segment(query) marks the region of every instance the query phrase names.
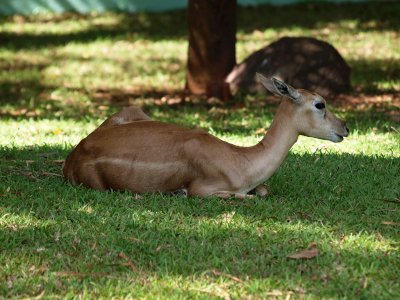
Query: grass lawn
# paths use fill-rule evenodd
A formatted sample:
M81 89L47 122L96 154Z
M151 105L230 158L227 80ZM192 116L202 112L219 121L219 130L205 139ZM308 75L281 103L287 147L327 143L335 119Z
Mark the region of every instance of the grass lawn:
M301 137L279 170L266 183L271 193L270 197L247 200L208 198L184 198L155 194L138 197L126 192L101 192L67 185L60 176L61 162L72 148L110 114L127 105L141 105L153 118L206 129L221 138L240 145L252 145L261 139L261 132L270 125L276 106L269 95L239 95L226 105L197 104L193 97L177 106L170 103L180 99L179 91L184 85L184 72L187 48L184 12L128 15L114 13L86 16L72 14L0 18L0 298L143 298L346 299L394 299L400 295L400 129L399 124L400 62L400 3L337 5L319 4L276 7L241 8L238 12L238 62L255 50L282 36L312 36L326 40L335 46L352 67L353 92L330 100L336 113L347 120L352 135L339 144ZM294 260L287 256L310 247L319 251L314 258Z

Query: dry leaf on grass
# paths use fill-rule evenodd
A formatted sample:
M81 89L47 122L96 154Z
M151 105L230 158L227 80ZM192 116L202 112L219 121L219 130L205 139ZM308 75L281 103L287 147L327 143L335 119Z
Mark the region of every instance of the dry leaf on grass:
M118 255L118 257L119 257L127 261L127 262L122 265L124 265L129 266L131 270L139 274L141 273L140 271L132 261L122 252L121 251Z
M50 176L63 177L63 175L55 173L50 172L46 172L42 171L41 174L41 175L46 176Z
M225 273L215 270L211 270L212 273L216 276L221 276L229 278L234 281L239 282L237 283L242 283L243 281L239 278L235 276Z
M382 224L385 225L396 226L400 226L400 223L398 222L386 221L382 221Z
M162 250L166 249L171 248L171 245L165 244L167 245L159 245L156 249L156 251L157 253L161 251Z
M294 295L294 292L290 291L286 292L283 292L279 290L272 290L271 292L267 292L265 295L269 297L273 297L273 298L277 297L281 297L282 300L283 298L283 296L286 295L285 300L290 300L291 296Z
M143 196L139 194L136 193L132 196L134 200L142 200L143 198Z
M268 131L264 128L258 128L255 132L256 135L265 135L267 132Z
M10 191L8 188L7 191L8 194L0 194L0 198L1 197L9 196L10 194L18 196L21 196L22 194L21 192L17 191Z
M58 276L62 277L66 276L66 277L70 276L83 277L102 277L109 274L104 272L92 273L83 272L65 271L61 271L59 272L55 272L55 275Z
M136 242L141 243L142 241L134 236L130 236L132 237L129 237L129 240Z
M273 290L269 292L268 291L265 295L267 296L274 297L280 297L284 295L284 292L283 292L279 290Z
M230 300L231 298L229 293L221 287L216 286L214 287L210 287L202 289L199 289L195 288L191 290L196 291L209 294L212 298L221 298L225 300Z
M65 160L63 159L56 159L54 160L50 160L50 162L57 163L57 164L61 164L65 162Z
M287 258L294 259L310 259L315 258L318 254L319 256L319 251L316 247L316 243L313 242L312 244L311 242L307 249L299 251L295 253L288 255Z
M44 296L45 292L44 288L43 290L37 293L36 296L35 296L29 299L37 300L40 299Z
M396 199L392 200L388 199L378 199L381 201L390 202L391 203L400 204L400 199Z
M49 270L48 265L44 264L43 265L35 266L37 265L32 265L29 269L30 275L39 274L43 274L47 272Z

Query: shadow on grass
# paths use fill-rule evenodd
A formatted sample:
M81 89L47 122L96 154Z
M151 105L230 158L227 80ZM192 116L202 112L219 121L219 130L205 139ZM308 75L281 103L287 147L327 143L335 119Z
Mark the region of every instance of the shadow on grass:
M60 164L54 160L63 159L69 151L65 148L46 146L21 149L3 148L1 152L2 188L9 186L16 192L15 198L20 197L28 201L9 201L9 205L22 211L32 211L36 217L46 219L52 215L51 209L53 205L63 205L66 210L73 214L72 206L90 204L101 215L111 203L107 200L116 200L115 210L120 203L131 208L131 212L122 212L128 216L134 211L150 211L167 215L181 214L185 216L202 217L215 217L233 210L238 214L265 220L269 219L281 222L290 222L303 221L307 223L324 222L339 232L350 232L355 233L359 231L378 232L386 237L395 238L394 231L389 227L379 226L384 214L378 214L376 209L387 208L391 205L381 200L398 198L399 188L397 184L400 161L396 158L341 154L308 154L300 155L290 154L279 170L268 182L272 195L269 199L229 200L192 198L188 199L162 195L148 195L141 200L134 200L128 192L100 192L80 187L74 187L64 183L61 178L41 173L60 174ZM64 192L48 203L50 209L47 213L39 204L50 195L57 196L57 189ZM72 202L64 201L63 194L74 194ZM2 195L3 204L8 202L8 195ZM55 189L48 190L48 185ZM34 195L38 197L29 198Z
M278 28L296 27L307 28L311 29L325 26L329 24L333 25L342 21L355 21L354 27L363 31L374 30L398 30L400 25L397 16L400 11L400 3L387 3L383 6L379 3L368 2L370 3L355 3L339 4L319 3L299 4L284 6L263 6L251 8L243 8L238 10L238 31L251 32L255 30L264 30L268 28L280 29Z
M384 221L395 221L398 216L398 204L386 201L399 197L398 178L400 159L396 158L341 154L290 155L280 169L268 182L272 194L268 199L226 200L211 198L181 198L162 195L147 195L137 200L128 192L102 192L71 186L55 175L60 173L60 165L53 160L65 158L67 148L46 146L23 149L3 148L0 154L0 209L4 220L0 232L0 241L2 256L12 268L5 273L10 276L20 269L19 257L26 257L22 265L40 264L48 266L47 272L74 272L80 275L75 279L65 279L66 286L72 281L88 280L100 283L103 278L121 276L121 280L133 272L118 255L124 252L142 272L141 276L214 276L211 270L218 270L245 279L269 278L290 290L302 285L310 294L333 297L348 295L379 295L383 286L392 286L386 292L391 296L398 287L398 268L393 267L400 258L395 249L400 237L399 227L384 225ZM314 261L290 261L285 256L307 246L310 242L316 242L321 253ZM20 293L26 293L30 283L21 276ZM372 279L368 288L361 288L365 277ZM385 247L374 246L375 242L385 242ZM52 276L51 283L62 280ZM90 274L106 274L100 278ZM318 290L314 285L319 281ZM378 272L379 278L373 278Z
M186 12L181 10L164 13L149 13L127 14L108 14L108 16L118 18L117 24L107 25L102 24L98 25L94 24L93 19L96 18L88 15L66 14L64 18L58 15L54 16L56 23L62 23L66 21L73 20L79 22L87 22L90 26L79 31L67 33L16 33L4 31L0 33L0 39L2 43L0 47L12 50L33 49L47 48L63 46L69 43L90 43L99 40L113 40L117 41L122 39L134 41L138 39L157 40L169 39L169 40L186 38ZM35 19L26 18L27 22L32 21L39 24L44 22L39 18ZM49 26L53 23L53 19L48 20Z
M369 212L370 204L375 203L374 207L386 207L385 203L379 200L390 199L399 196L398 176L397 172L400 168L400 161L396 158L347 154L319 153L313 154L290 154L278 171L268 182L272 193L272 199L240 200L229 201L221 200L215 200L213 205L208 206L209 199L187 199L158 195L167 202L163 203L150 195L143 201L134 201L129 204L145 210L149 209L155 211L159 210L167 214L171 210L170 204L181 206L182 210L177 212L187 215L214 217L234 207L238 212L250 216L261 216L265 218L275 218L267 211L271 209L303 208L308 210L308 217L294 215L293 220L308 219L312 221L318 221L326 218L326 222L346 229L360 222L360 219L351 217L351 214L364 214ZM46 193L45 185L49 183L67 191L79 191L75 200L80 201L79 192L89 196L120 197L124 198L130 193L118 192L100 192L80 187L74 187L63 183L61 178L41 175L42 171L54 174L62 174L58 159L64 159L70 150L67 145L61 146L26 147L22 149L3 147L0 156L3 181L2 186L9 184L14 185L20 180L35 190L44 188L42 194ZM381 215L370 216L364 215L365 219L370 217L367 227L363 227L358 229L373 230L380 224L372 222L374 218L380 221ZM108 201L100 201L98 211L103 211L102 205ZM320 205L326 208L325 214L321 214ZM304 197L304 202L299 203L296 199ZM319 217L313 219L313 210ZM280 207L284 201L286 207ZM30 192L27 187L24 192ZM333 210L337 212L332 215Z
M339 5L333 4L321 3L319 4L303 4L283 6L238 7L238 31L250 32L270 28L276 29L290 27L314 28L329 23L334 24L342 20L356 21L355 26L360 30L399 30L398 16L400 12L400 3L381 3L343 4ZM143 38L151 40L186 38L187 33L186 14L184 10L163 13L119 14L120 18L119 23L112 25L98 25L94 23L86 29L77 32L62 34L9 33L5 32L0 32L0 38L3 42L1 47L17 50L26 49L34 49L46 47L56 47L73 42L82 43L88 43L98 39L110 39L114 40ZM57 15L49 19L43 18L24 18L29 22L36 22L61 23L67 20L75 20L79 22L90 22L94 17L68 13L64 15ZM2 22L7 22L8 18L1 18ZM297 13L302 10L302 14Z
M148 88L137 89L97 88L88 88L68 86L60 86L43 80L42 72L48 65L44 63L30 63L23 60L2 65L4 71L14 75L0 78L0 116L4 119L10 119L19 120L32 117L36 120L45 119L65 119L80 120L87 118L104 119L122 107L133 105L144 106L145 111L153 118L152 111L158 111L157 119L179 123L191 127L200 121L193 117L198 113L203 120L211 122L214 130L221 133L239 133L249 135L253 134L254 128L265 127L271 119L277 101L271 101L270 95L261 95L249 96L253 100L247 101L247 95L239 95L223 107L216 108L215 112L209 111L211 105L187 103L181 102L185 95L180 91L176 91ZM378 102L356 111L352 111L352 104L341 101L338 105L343 105L347 111L344 116L348 119L349 126L362 132L369 131L375 127L387 131L394 123L391 114L399 110L389 102ZM380 61L352 61L353 77L357 84L369 86L374 82L379 83L382 78L395 78L398 70L391 60ZM169 105L160 101L164 96L176 98L181 105ZM257 125L245 126L241 123L243 111L248 117L250 121L256 120ZM350 96L357 99L360 105L365 94ZM50 61L62 60L66 58L58 56L50 59ZM244 109L237 111L237 103ZM364 78L362 74L373 74ZM331 105L335 107L335 100ZM388 95L388 99L394 98Z
M243 278L253 279L271 278L290 289L298 286L299 282L311 294L323 296L354 295L368 293L375 295L382 285L398 287L395 264L399 257L394 251L384 251L368 245L340 245L353 237L382 240L390 244L399 239L399 229L381 224L396 217L394 204L380 200L394 198L399 191L396 186L396 173L400 166L397 159L342 155L325 155L315 162L316 157L311 155L291 155L279 171L269 182L272 194L269 199L254 199L245 201L195 198L188 199L156 195L148 195L136 201L131 194L122 192L100 192L67 185L58 177L40 176L41 171L54 172L59 168L41 154L48 152L53 153L53 158L65 157L65 149L45 147L26 150L3 150L0 164L2 197L0 208L5 216L15 216L20 225L6 224L1 230L2 253L9 263L19 256L28 257L26 264L47 264L49 272L81 272L87 280L101 282L100 278L90 275L99 273L123 277L133 273L117 255L124 252L147 275L166 276L214 276L211 271L215 269ZM310 242L317 242L321 254L313 261L288 261L286 255L306 247ZM379 279L370 283L370 290L361 288L363 278L374 274L379 268ZM339 290L327 282L326 275L337 284L348 287ZM28 158L37 161L28 165L23 160ZM319 282L318 290L314 287L315 281ZM18 172L31 172L25 176ZM17 162L9 161L19 158Z
M38 119L53 119L61 116L66 119L79 119L83 116L101 118L124 106L148 104L151 108L151 103L155 103L165 96L183 99L185 95L183 91L149 87L120 89L112 87L113 81L102 87L83 87L78 84L65 84L61 81L58 85L46 78L46 69L53 66L57 68L65 67L65 61L91 67L94 63L79 56L65 56L55 53L46 55L45 62L29 61L25 58L14 59L0 64L0 115L5 118L9 117L13 118L34 117ZM388 93L389 98L396 93L396 80L400 75L400 65L392 60L354 60L348 61L352 68L352 80L354 85L362 89L367 95L372 94L378 96L383 93ZM182 62L172 59L162 60L161 67L157 64L153 67L141 70L140 66L132 67L132 63L128 59L115 61L108 58L104 58L95 63L110 63L118 66L124 73L123 78L136 78L138 73L145 75L161 71L166 74L176 74L177 70L173 71L169 70L171 65L181 65ZM388 120L384 113L395 109L390 102L376 103L382 113L378 117ZM239 102L243 102L246 97L238 96L233 101L233 106ZM374 111L374 106L366 106L367 115L369 110ZM359 98L364 96L356 93L350 97ZM351 111L351 104L341 103ZM98 110L100 106L105 106L107 111ZM72 74L66 74L67 78ZM265 105L271 105L267 101ZM229 103L226 108L230 109ZM120 73L117 77L121 77Z
M396 94L398 91L395 86L399 82L396 82L400 76L400 64L398 60L389 59L385 60L379 59L380 60L362 59L357 60L349 60L347 61L352 70L352 85L361 87L364 92L368 94L380 94L383 92L392 93ZM382 87L378 87L378 85L386 82L387 86Z
M151 111L151 103L167 95L171 95L171 90L143 87L137 90L111 88L117 79L111 79L106 87L77 86L65 84L61 80L56 84L46 77L46 68L66 68L65 62L87 65L90 69L94 64L111 63L117 66L122 72L115 77L133 78L159 72L181 76L184 68L182 61L167 58L147 68L128 59L114 60L102 58L95 62L78 56L63 56L58 53L46 50L45 58L40 58L40 62L22 56L0 63L0 117L19 119L26 117L33 117L37 119L54 119L60 117L77 120L83 116L91 118L103 118L123 106L147 103ZM146 38L152 40L186 38L186 23L184 10L166 13L154 14L145 13L130 15L109 15L119 20L116 24L98 24L92 20L96 17L73 14L57 15L46 17L23 18L26 22L55 24L60 26L69 20L88 23L82 30L63 34L42 33L16 33L4 31L0 32L0 39L4 41L0 47L10 50L49 48L74 42L89 43L96 39L131 40ZM368 3L339 5L327 4L307 4L279 7L266 6L254 8L239 8L238 29L244 31L263 29L267 26L278 28L289 26L298 26L304 28L322 26L340 20L358 20L355 26L365 29L394 29L400 27L397 15L400 4ZM396 81L399 76L399 64L391 60L354 60L349 62L353 70L353 84L368 93L396 93ZM365 123L356 121L366 115L382 119L387 124L391 119L384 112L395 109L389 104L378 113L372 106L361 112L351 113L351 117L363 128L369 129L376 126L377 118ZM63 76L67 81L76 75L67 72ZM383 17L374 14L378 5ZM244 97L237 97L234 102L243 102ZM226 126L218 125L218 130L225 131ZM304 12L303 17L295 12L300 9ZM84 80L84 75L79 79ZM171 70L171 64L175 69Z

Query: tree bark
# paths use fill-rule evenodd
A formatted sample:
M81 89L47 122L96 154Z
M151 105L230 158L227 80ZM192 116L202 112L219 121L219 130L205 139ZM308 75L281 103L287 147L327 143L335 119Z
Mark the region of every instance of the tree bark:
M235 49L236 37L236 0L189 0L188 11L189 42L188 59L186 77L186 88L193 94L204 94L210 97L217 97L224 100L228 99L230 95L229 87L225 80L226 77L236 64L236 53Z

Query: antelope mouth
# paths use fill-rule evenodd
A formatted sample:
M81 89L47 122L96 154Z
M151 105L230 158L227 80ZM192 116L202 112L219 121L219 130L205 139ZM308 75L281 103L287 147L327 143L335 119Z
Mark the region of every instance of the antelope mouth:
M336 138L335 142L336 140L336 142L340 142L344 140L344 136L337 133L334 133L334 134Z

